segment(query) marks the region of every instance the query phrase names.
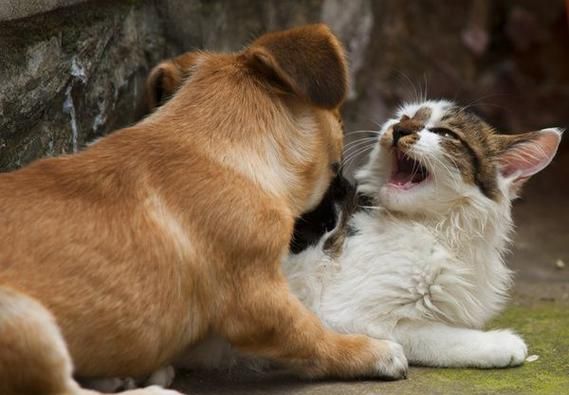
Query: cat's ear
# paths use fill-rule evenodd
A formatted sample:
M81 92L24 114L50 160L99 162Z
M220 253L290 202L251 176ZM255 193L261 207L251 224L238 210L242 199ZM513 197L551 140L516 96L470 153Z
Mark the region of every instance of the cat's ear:
M189 75L192 68L195 65L200 54L199 52L187 52L177 57L163 61L152 69L146 80L145 87L145 98L147 110L150 111L163 104L177 91L184 81Z
M242 53L241 58L246 65L280 91L291 93L309 101L316 106L329 109L339 106L345 98L347 93L347 67L342 46L327 26L323 24L314 24L283 31L265 34L256 40Z
M497 159L500 173L510 184L511 191L515 193L527 179L542 170L551 162L555 155L561 140L562 132L560 129L552 128L538 131L515 135L495 135L498 150Z

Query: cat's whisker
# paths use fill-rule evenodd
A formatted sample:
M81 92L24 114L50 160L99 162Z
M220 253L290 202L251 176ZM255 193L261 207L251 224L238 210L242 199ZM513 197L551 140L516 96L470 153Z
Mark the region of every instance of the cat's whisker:
M349 132L344 134L344 136L349 136L355 134L372 134L377 135L381 134L381 132L374 130L357 130L355 131Z
M414 160L413 164L410 178L411 180L414 179L415 176L419 170L421 165L420 165L419 161Z
M430 159L438 164L445 171L448 176L452 181L455 187L458 187L457 181L455 178L455 172L452 171L450 167L446 164L439 158L434 155L429 155ZM456 168L457 166L456 162L451 158L447 158L452 161ZM436 177L436 171L435 171L433 176Z
M358 150L364 146L367 147L374 147L376 143L376 139L361 139L356 143L351 145L344 150L344 155L347 156L351 155L354 152Z
M413 91L408 93L413 93L413 101L418 102L420 98L419 95L419 93L415 85L411 80L405 73L398 71L396 71L400 76L404 78Z
M345 169L346 168L357 158L362 154L366 152L371 149L373 148L371 147L366 147L362 148L358 151L353 153L348 157L345 159L341 165L341 169Z
M373 148L373 144L361 144L357 146L350 147L351 149L345 152L344 153L344 158L343 160L344 162L348 160L355 155L359 155L360 150L369 148Z
M428 96L428 86L427 77L426 73L423 74L424 84L424 91L422 97L422 101L426 101Z
M348 167L351 162L362 154L372 149L375 144L370 144L370 146L366 146L356 151L351 153L345 157L341 164L340 169L344 169Z
M375 141L375 138L362 138L355 140L345 145L343 151L346 152L350 149L362 143L370 143Z
M487 94L489 95L484 95L472 101L466 105L461 107L459 111L463 112L476 105L491 106L493 106L499 108L504 108L501 106L497 105L493 103L484 102L483 100L493 97L503 96L499 94Z
M346 167L349 162L350 162L352 158L356 156L366 148L366 147L361 148L360 146L360 149L356 151L354 151L344 157L342 161L341 166L342 168Z
M347 143L346 142L346 146L349 146L351 143L368 139L372 139L377 140L377 136L373 135L372 135L366 134L368 135L360 136L351 141Z
M423 158L427 164L427 166L430 170L431 178L432 178L435 190L439 189L438 188L438 178L436 173L435 168L431 160L428 155L425 155Z
M349 143L344 146L344 152L345 152L352 147L358 145L358 144L363 142L368 143L373 143L377 142L377 139L374 137L368 137L366 138L360 138Z
M433 169L439 168L432 163L434 162L440 166L444 170L447 175L444 180L450 179L455 189L459 187L459 183L455 176L455 172L452 171L450 167L446 164L439 158L434 155L427 155L430 161L430 162ZM440 183L439 176L437 171L433 171L433 179L435 182L435 188L438 186L437 181Z
M447 164L443 162L443 160L435 156L433 156L433 160L435 160L447 173L449 177L453 180L455 179L454 174L455 174ZM456 162L452 157L448 156L447 159L450 160L453 164L455 168L458 168L458 164ZM454 186L459 186L457 185L456 185Z
M345 145L344 150L345 153L349 148L359 145L361 143L368 143L376 140L376 138L374 137L365 137L353 141Z

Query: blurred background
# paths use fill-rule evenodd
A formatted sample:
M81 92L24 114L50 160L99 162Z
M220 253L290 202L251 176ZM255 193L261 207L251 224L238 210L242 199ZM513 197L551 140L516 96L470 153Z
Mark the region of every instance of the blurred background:
M319 21L327 22L345 44L350 62L351 91L344 109L346 131L376 129L400 103L421 97L453 99L481 115L504 133L519 132L551 127L569 128L569 1L559 0L344 0L311 0L289 1L267 0L39 0L0 0L0 171L16 169L39 157L77 151L97 137L135 122L145 114L142 100L144 80L150 68L162 59L195 49L238 50L263 32ZM552 380L559 371L559 388L569 388L568 370L569 334L555 325L569 327L566 313L569 309L569 195L569 135L565 136L560 153L552 165L528 184L524 197L515 204L515 220L519 228L509 263L517 271L516 287L505 325L516 325L545 361L544 369L510 377L523 391L510 387L507 393L540 390L529 381L533 374L544 374ZM202 376L201 381L179 384L199 391L219 384ZM442 375L438 389L450 384ZM472 386L480 385L480 377L473 375ZM252 393L252 387L245 385L242 393Z
M431 0L411 1L389 0L304 0L300 1L254 0L131 0L125 1L47 0L39 1L1 0L0 6L0 169L14 169L42 155L55 155L76 150L95 137L132 123L142 116L141 102L144 79L149 69L162 59L193 49L238 50L262 32L318 21L327 22L343 41L350 59L352 87L344 112L347 130L376 128L403 100L412 100L423 94L430 98L446 97L470 106L504 132L522 131L553 126L569 126L569 33L567 8L564 0Z
M432 0L410 1L388 0L308 0L298 1L212 0L139 0L119 1L51 0L35 1L3 0L0 5L0 169L16 168L38 157L76 150L95 137L132 123L142 116L141 100L144 79L149 69L161 59L194 49L238 50L262 32L318 21L327 22L345 44L350 60L352 88L344 110L347 130L376 128L403 100L412 100L423 94L430 98L446 97L470 106L503 131L522 131L553 126L569 126L569 34L567 9L564 0Z

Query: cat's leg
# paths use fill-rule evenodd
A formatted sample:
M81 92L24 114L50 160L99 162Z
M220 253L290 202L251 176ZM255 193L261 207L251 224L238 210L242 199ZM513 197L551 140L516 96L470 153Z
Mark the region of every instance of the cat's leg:
M521 365L527 356L527 347L522 338L509 330L499 330L485 331L454 327L439 323L433 323L425 321L401 321L396 327L394 333L396 339L403 347L410 363L423 366L446 367L500 368Z

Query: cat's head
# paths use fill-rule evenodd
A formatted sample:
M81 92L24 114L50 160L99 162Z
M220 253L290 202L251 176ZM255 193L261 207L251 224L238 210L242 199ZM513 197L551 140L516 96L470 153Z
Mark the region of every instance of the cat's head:
M530 177L545 168L552 160L557 150L562 134L561 130L554 128L514 135L498 135L492 127L475 115L449 101L427 101L403 106L394 118L386 122L379 133L377 142L366 165L357 172L356 176L362 192L377 200L383 206L390 210L407 213L435 213L444 214L450 208L473 199L499 203L515 198L522 184Z

